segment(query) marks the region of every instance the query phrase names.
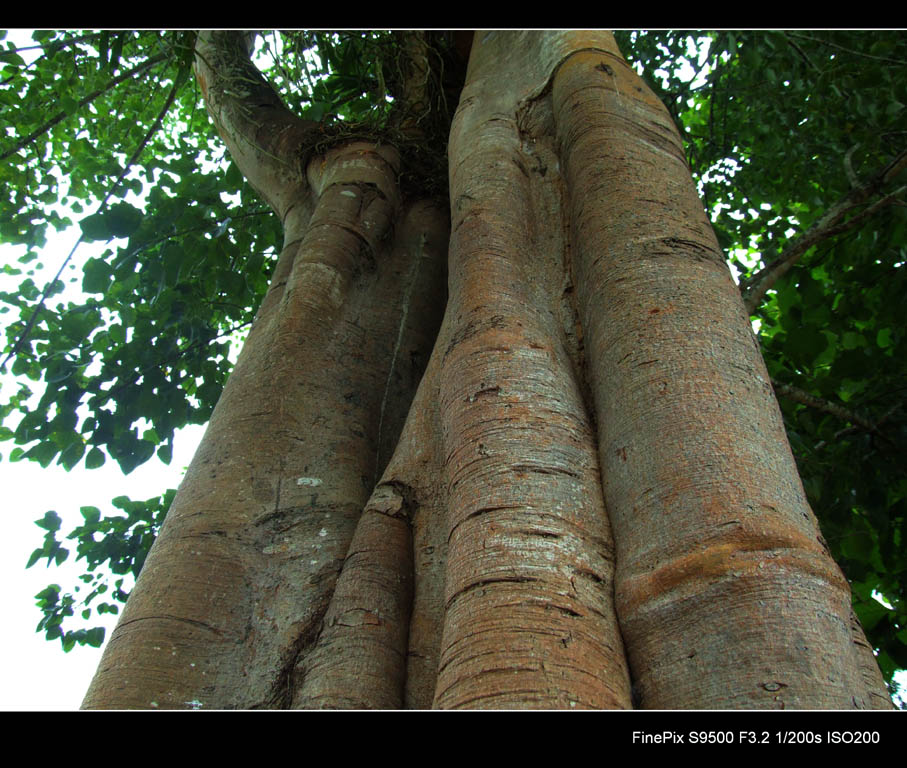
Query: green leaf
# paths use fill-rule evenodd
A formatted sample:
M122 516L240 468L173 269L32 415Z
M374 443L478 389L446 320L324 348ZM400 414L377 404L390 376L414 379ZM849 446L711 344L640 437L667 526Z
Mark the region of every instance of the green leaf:
M87 260L84 268L82 284L83 291L87 293L105 293L108 289L113 276L111 267L105 260L98 258Z
M58 462L68 471L78 464L85 452L85 445L80 441L72 443L61 452Z
M64 94L59 98L59 105L64 112L68 115L71 115L77 112L79 108L79 103L74 99L69 96Z
M166 465L170 464L172 460L172 445L168 443L158 446L157 453L158 458Z
M126 203L119 203L110 207L105 215L110 231L114 237L126 238L132 235L137 229L144 218L144 214L138 209Z
M869 601L856 604L854 608L865 631L871 631L877 624L891 612L875 600L869 600Z
M814 359L828 347L828 340L824 334L817 329L806 326L801 326L789 331L786 348L791 357L798 363L810 365Z
M58 531L63 521L55 511L47 511L41 520L35 521L36 525L50 532Z
M848 331L843 334L842 341L843 348L848 350L855 349L862 346L865 346L865 340L861 334Z
M83 238L87 241L93 241L108 240L113 237L103 212L85 217L79 222Z
M25 61L17 52L8 50L6 51L0 51L0 63L7 64L16 67L21 67L26 65Z
M94 469L104 465L106 458L105 454L96 446L91 448L86 457L85 463L86 469Z
M43 467L47 468L59 452L58 446L50 441L43 441L26 452L22 458L28 458L38 462Z
M121 202L110 206L106 209L81 219L80 225L84 239L88 241L104 241L116 238L127 238L135 232L144 219L144 214L138 209L126 203Z
M49 604L56 604L59 599L59 595L61 588L58 584L51 584L34 596L42 605Z

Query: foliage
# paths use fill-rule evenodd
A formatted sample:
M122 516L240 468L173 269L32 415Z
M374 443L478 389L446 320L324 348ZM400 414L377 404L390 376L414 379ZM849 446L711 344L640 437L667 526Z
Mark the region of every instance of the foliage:
M0 52L0 104L8 129L0 139L1 241L22 252L0 270L18 280L18 290L0 293L7 317L6 350L19 386L0 401L0 438L15 443L8 458L91 468L113 458L126 473L155 455L168 462L176 429L207 420L231 366L232 335L248 326L268 281L280 235L277 223L226 158L190 73L192 33L126 32L35 32L36 60L9 40ZM907 665L904 522L907 505L905 388L907 212L902 175L883 179L845 211L842 225L810 243L753 309L753 317L806 488L832 553L853 583L854 604L887 676ZM900 32L724 32L619 33L619 42L665 102L686 137L689 162L732 268L745 289L822 222L829 211L907 150L907 40ZM407 148L433 147L422 176L447 180L436 164L460 77L444 34L433 33L429 68L437 82L427 109L415 116L403 114L405 33L267 33L258 37L257 52L268 77L294 112L322 124L328 141L366 134L402 143L411 117L423 132ZM136 574L169 503L172 491L148 502L113 501L120 514L106 517L94 507L82 507L84 523L68 535L86 564L86 599L53 585L39 595L43 631L65 645L100 642L94 630L64 631L63 620L104 592L108 572L115 576L113 598L96 610L111 613L125 596L123 577ZM73 261L46 287L36 282L41 248L74 219L85 242L108 243L100 255ZM66 560L55 512L38 522L48 533L28 564ZM63 294L67 282L83 289L78 299Z
M97 507L85 506L80 509L84 522L66 537L76 541L78 558L86 561L86 572L79 577L82 584L74 586L73 591L78 594L85 585L90 591L79 600L82 620L88 620L92 614L91 603L110 589L108 573L115 576L111 598L114 602L101 602L93 607L98 615L119 613L119 605L125 602L129 594L124 585L128 577L135 577L140 570L175 494L171 488L160 497L138 502L123 496L113 499L112 504L126 515L104 516ZM60 585L52 584L35 596L43 616L36 631L44 631L48 640L60 639L66 652L76 644L100 647L104 638L104 627L63 631L62 622L75 613L77 596L71 593L61 594ZM66 559L69 553L55 537L62 523L56 512L50 511L36 524L46 530L44 546L34 550L26 567L30 567L45 558L48 566L53 562L58 565Z

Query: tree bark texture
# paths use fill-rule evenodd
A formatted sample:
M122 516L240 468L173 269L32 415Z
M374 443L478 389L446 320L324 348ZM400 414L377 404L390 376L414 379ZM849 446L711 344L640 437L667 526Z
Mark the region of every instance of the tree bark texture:
M213 35L200 69L212 113L238 163L284 219L286 240L271 289L85 700L85 707L504 708L867 708L892 706L870 649L851 611L849 585L829 555L804 495L769 380L740 298L693 186L678 134L665 109L624 60L609 33L594 32L477 32L450 140L450 231L444 214L427 202L402 200L395 179L402 160L390 149L359 142L308 160L305 173L292 167L305 154L283 140L309 130L273 108L273 130L247 129L214 70L224 49ZM449 294L444 308L444 251Z
M244 171L255 178L284 220L285 242L269 289L243 350L86 697L84 707L275 707L289 705L295 659L315 638L361 512L393 448L435 337L444 298L444 259L448 229L446 212L421 201L402 201L396 183L400 160L391 149L358 142L313 159L306 175L292 172L297 146L280 156L262 149L259 163L244 134L228 142ZM275 148L274 138L257 126L253 142ZM303 132L285 119L274 130Z

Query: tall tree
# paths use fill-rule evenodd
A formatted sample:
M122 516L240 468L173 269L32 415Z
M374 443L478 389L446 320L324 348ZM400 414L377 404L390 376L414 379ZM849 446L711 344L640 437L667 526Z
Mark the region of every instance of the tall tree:
M125 509L164 523L146 561L138 548L126 564L142 571L84 702L86 707L426 707L883 708L892 706L877 664L851 605L851 587L833 558L804 492L774 392L793 393L799 406L846 419L897 455L900 436L832 401L777 380L786 365L799 375L832 343L807 351L772 303L793 306L778 285L815 246L894 209L904 193L894 185L905 155L876 144L862 158L880 168L859 178L847 156L851 188L824 211L792 202L778 220L807 225L772 259L744 264L742 296L699 197L677 121L689 135L702 108L687 80L668 110L605 32L479 32L474 38L416 33L296 38L300 50L317 42L334 73L311 88L307 106L282 99L250 61L254 35L206 32L177 38L173 87L159 115L168 113L191 61L202 97L235 168L277 216L284 240L254 322L176 497ZM124 277L128 291L166 305L147 314L172 332L167 349L105 389L86 376L83 359L42 353L36 305L8 337L21 372L40 365L76 405L87 391L96 413L80 429L101 456L100 445L127 466L178 424L160 399L175 386L191 396L212 385L211 340L228 321L204 310L199 342L179 324L207 268L246 311L262 261L246 281L234 255L209 251L193 265L171 247L138 264L132 241L118 261L89 261L84 282L115 297ZM886 595L894 595L904 494L894 490L872 566L888 575ZM51 461L61 449L63 427L37 412L16 440L43 438L28 457ZM123 204L92 216L82 232L135 236L144 224ZM137 413L105 422L102 407L125 392L145 401L155 434L129 435ZM714 92L739 75L738 42L729 37L709 67L708 86ZM703 177L727 157L710 112L699 161ZM93 547L101 516L87 507L85 527L74 534L92 566L106 558ZM437 152L447 141L447 105L458 101L447 144L449 205L439 196ZM371 93L353 125L324 122L346 98ZM105 321L103 304L61 313L60 325L87 314L95 325L70 329L84 340ZM769 372L750 323L753 312L782 352ZM892 324L876 332L876 347L895 358L904 333ZM43 596L50 629L66 612L57 591ZM32 557L57 557L56 520L48 516L46 546ZM895 232L892 282L903 281L903 235ZM804 41L790 37L783 50L816 66ZM61 461L79 462L85 438L62 445ZM469 68L460 91L456 56L470 45ZM676 55L679 36L665 36L655 49ZM654 57L644 34L635 41L641 59ZM740 226L733 242L750 247L751 232ZM117 324L91 338L97 352ZM14 152L36 140L24 130Z

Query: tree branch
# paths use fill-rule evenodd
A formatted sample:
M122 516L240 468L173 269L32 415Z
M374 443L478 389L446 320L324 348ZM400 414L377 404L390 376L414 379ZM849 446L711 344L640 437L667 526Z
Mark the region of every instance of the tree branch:
M810 59L806 53L802 49L795 41L789 38L788 33L782 32L782 34L789 45L794 48L794 49L814 71L819 72L820 70Z
M907 64L907 61L878 56L851 49L829 41L795 32L791 31L785 34L812 42L817 43L840 50L853 55L871 59L901 66Z
M101 202L96 212L102 211L110 198L136 161L147 144L158 129L164 117L169 110L180 88L184 84L184 80L177 76L164 104L157 117L139 145L130 157L122 171ZM18 353L37 321L43 309L51 288L57 281L82 241L85 234L80 234L72 249L61 265L53 279L47 283L32 314L25 327L8 353L0 364L0 371L4 368L7 362Z
M842 406L825 399L813 395L793 385L782 384L772 379L772 384L777 396L789 399L811 408L830 414L843 421L847 422L852 425L835 433L834 438L836 440L844 436L861 430L871 433L890 445L895 443L881 431L881 426L902 406L901 402L895 403L876 423L866 419L855 412ZM823 447L827 441L823 440L816 444L816 449Z
M320 135L320 126L315 122L303 120L289 110L272 87L249 59L250 33L231 31L202 31L197 35L195 53L195 71L208 111L239 170L267 203L273 208L283 221L287 212L300 193L307 188L305 168L316 140Z
M402 50L404 82L403 80L403 111L400 130L413 136L421 136L423 132L420 123L429 113L431 108L429 82L431 68L428 59L428 46L423 32L394 32Z
M79 109L93 101L101 95L109 91L125 80L129 79L142 73L156 64L169 58L168 54L162 53L148 59L141 64L114 77L103 87L92 92L77 102ZM37 138L47 132L71 114L62 110L47 121L0 155L0 161L4 160L30 144Z
M845 436L859 431L862 428L858 426L850 426L836 432L833 439L836 441ZM876 428L881 427L882 424L901 407L902 403L897 403L889 409L877 423ZM888 444L897 447L894 442L878 431L872 434L875 434ZM816 450L821 449L828 442L823 440L816 444Z
M907 149L900 152L879 174L880 182L881 185L886 184L892 180L907 167Z
M817 410L833 415L842 420L858 426L864 430L879 434L878 426L848 409L822 398L813 395L795 386L780 383L772 379L772 384L777 396L784 397Z
M845 220L846 215L878 193L907 166L907 150L905 150L863 184L852 188L835 203L804 233L790 242L778 258L741 284L741 291L748 314L752 314L768 290L812 247L832 236L848 231L886 206L898 201L907 188L903 186L879 199L859 213Z

